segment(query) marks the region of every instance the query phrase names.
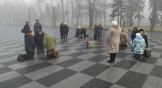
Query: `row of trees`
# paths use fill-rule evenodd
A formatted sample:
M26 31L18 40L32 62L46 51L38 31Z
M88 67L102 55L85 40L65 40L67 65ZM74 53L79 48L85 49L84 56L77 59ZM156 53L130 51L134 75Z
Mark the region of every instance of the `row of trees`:
M39 19L43 26L44 25L58 25L62 22L67 22L68 24L69 25L74 26L85 25L89 25L89 27L93 26L96 22L98 22L106 26L109 21L116 20L117 18L118 23L121 25L133 26L134 24L134 19L138 19L137 24L139 27L140 22L144 17L143 12L146 4L146 0L33 0L29 3L27 3L23 0L1 0L0 7L0 15L0 19L3 19L5 24L12 25L23 25L26 20L30 20L30 22L34 23L35 19ZM161 25L162 27L162 0L149 0L149 4L150 8L147 10L151 10L156 13L155 14L155 26L157 25ZM150 13L150 17L149 19L151 24L153 15L154 14ZM108 21L107 18L112 18ZM153 6L157 6L154 9Z

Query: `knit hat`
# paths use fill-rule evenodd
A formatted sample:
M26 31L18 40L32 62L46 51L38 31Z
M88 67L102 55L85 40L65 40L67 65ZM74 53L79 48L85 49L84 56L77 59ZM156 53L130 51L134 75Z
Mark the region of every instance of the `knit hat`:
M141 36L141 34L140 33L136 33L136 36Z
M66 22L65 25L67 24Z
M118 25L116 21L113 21L112 23L113 27L114 25Z
M80 26L77 28L82 28Z

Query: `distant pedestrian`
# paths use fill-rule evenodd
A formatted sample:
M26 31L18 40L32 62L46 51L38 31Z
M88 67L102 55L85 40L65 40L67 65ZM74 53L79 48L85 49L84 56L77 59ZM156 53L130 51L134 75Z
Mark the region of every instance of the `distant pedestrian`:
M36 20L36 22L34 26L34 32L37 33L39 31L37 30L42 30L42 26L39 21L40 20Z
M28 31L27 35L26 33L25 36L25 52L26 50L27 54L19 54L19 57L18 55L17 60L21 60L21 58L25 58L25 59L29 58L33 58L34 57L35 45L34 39L32 35L33 35L32 31Z
M102 36L102 32L103 28L100 23L99 26L97 28L97 35L98 41Z
M94 27L94 40L98 39L97 38L97 28L99 24L97 22Z
M60 31L61 39L63 39L63 33L64 27L64 23L61 23L60 26Z
M29 21L26 21L26 23L24 27L24 32L25 34L29 32L27 31L30 31Z
M65 23L63 27L63 39L67 39L69 30L69 28L66 23Z
M140 60L141 59L143 54L144 54L144 51L146 46L145 41L139 32L138 34L137 32L136 37L133 42L132 47L134 55L134 58L135 56L137 60Z
M127 47L128 45L128 30L126 29L123 30L125 31L121 33L120 38L120 47L122 48L123 47Z
M115 62L116 54L119 50L119 45L120 37L121 29L119 25L118 26L116 21L113 21L112 23L112 27L109 29L106 41L107 45L107 53L111 54L110 55L110 60L106 62L114 63Z
M34 36L35 43L37 47L37 52L38 54L42 53L46 53L45 52L43 45L44 32L42 30L38 30L38 31Z
M55 52L55 48L57 43L56 40L54 36L48 33L45 33L44 35L43 44L46 49L47 56L50 57L58 57L59 56L58 52Z

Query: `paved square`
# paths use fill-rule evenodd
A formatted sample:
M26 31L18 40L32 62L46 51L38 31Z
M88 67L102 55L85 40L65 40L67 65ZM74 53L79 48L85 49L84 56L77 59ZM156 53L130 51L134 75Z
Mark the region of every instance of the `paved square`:
M107 30L104 30L103 34L103 38L100 40L96 40L96 48L86 49L86 42L93 39L93 30L88 30L87 34L89 35L89 38L78 38L74 37L75 35L75 29L71 29L68 36L68 40L61 40L60 37L59 28L43 28L43 32L48 32L56 37L57 43L56 50L59 51L60 57L58 58L47 58L45 55L47 54L39 54L35 53L34 59L25 59L18 62L16 59L19 53L25 53L24 48L24 36L21 32L22 27L18 26L9 26L11 27L2 26L0 30L0 73L0 88L162 88L162 38L162 32L146 32L148 37L149 45L149 50L152 50L152 57L145 57L139 61L135 60L132 56L132 51L131 53L130 47L121 49L117 54L116 62L113 64L107 63L107 60L109 60L110 55L106 53L106 46L105 42L107 34ZM130 37L131 32L129 32ZM30 28L33 29L33 27Z

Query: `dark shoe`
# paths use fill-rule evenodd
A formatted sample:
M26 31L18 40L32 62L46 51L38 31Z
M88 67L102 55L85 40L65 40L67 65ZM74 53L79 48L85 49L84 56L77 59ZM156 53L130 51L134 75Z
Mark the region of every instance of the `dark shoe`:
M19 54L18 58L17 56L17 60L21 60L22 56L22 54Z
M109 60L106 62L113 63L113 61Z

